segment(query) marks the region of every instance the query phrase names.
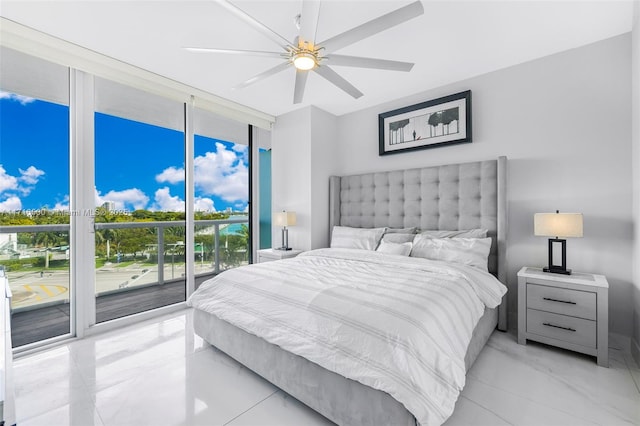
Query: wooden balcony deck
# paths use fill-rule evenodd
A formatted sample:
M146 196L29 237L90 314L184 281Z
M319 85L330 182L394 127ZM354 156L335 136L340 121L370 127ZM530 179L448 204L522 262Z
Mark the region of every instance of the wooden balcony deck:
M98 296L96 300L96 318L99 323L169 305L185 301L186 293L184 280L179 280L162 284L133 289L122 292ZM53 337L70 333L70 305L65 303L12 314L12 342L14 348ZM204 279L198 279L197 283L204 281Z

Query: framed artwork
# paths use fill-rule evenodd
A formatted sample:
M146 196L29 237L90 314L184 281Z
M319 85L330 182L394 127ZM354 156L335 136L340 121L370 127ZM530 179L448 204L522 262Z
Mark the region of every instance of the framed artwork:
M471 92L470 90L379 114L379 155L385 155L438 147L447 145L472 142L471 101Z

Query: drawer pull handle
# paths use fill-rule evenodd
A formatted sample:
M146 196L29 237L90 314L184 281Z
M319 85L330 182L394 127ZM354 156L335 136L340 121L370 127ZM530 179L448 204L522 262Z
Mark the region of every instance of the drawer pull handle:
M556 299L545 297L543 297L543 300L555 302L569 304L576 305L576 302L566 301Z
M553 327L553 328L557 328L573 332L577 331L574 329L569 327L565 327L552 324L548 323L543 323L544 326Z

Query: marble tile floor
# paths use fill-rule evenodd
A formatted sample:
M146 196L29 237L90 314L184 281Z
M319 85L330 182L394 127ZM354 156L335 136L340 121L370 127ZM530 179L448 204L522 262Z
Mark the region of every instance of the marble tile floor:
M14 363L17 426L54 425L136 425L328 425L332 423L207 344L193 333L191 309L182 311L17 359ZM610 369L598 367L593 358L538 344L518 345L514 334L495 332L467 376L467 383L457 403L455 412L445 425L640 425L640 370L629 354L610 348Z

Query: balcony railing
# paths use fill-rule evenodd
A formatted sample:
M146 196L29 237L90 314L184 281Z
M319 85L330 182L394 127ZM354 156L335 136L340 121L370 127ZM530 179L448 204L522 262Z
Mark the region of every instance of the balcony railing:
M168 283L184 280L183 273L175 274L175 268L186 266L185 233L185 221L155 221L151 222L127 222L95 223L96 234L110 230L117 232L124 230L145 230L144 243L138 240L135 254L127 251L117 238L109 239L114 254L107 259L103 256L95 256L100 265L96 265L96 296L127 291L131 289ZM196 273L198 277L216 274L224 269L246 263L248 259L247 246L238 246L238 241L230 248L228 239L240 237L235 233L224 232L225 228L239 224L247 224L249 219L242 217L217 220L198 220L194 222L196 239L194 250ZM14 303L14 312L59 303L68 302L69 294L56 294L52 298L51 293L57 293L57 288L68 287L68 269L50 270L46 267L32 265L25 273L30 273L37 278L42 278L46 272L50 278L56 274L63 275L48 287L43 287L42 298L37 297L29 303ZM65 235L68 242L69 224L56 224L54 225L34 225L0 226L0 234L41 233L56 233ZM42 256L46 261L48 266L49 258L60 261L69 258L68 245L52 247L31 247L22 254L28 252L32 259L42 264ZM119 267L123 263L129 263L147 257L137 270L129 270L129 277L125 277L124 268ZM6 253L15 252L13 256L18 258L21 250L12 250L5 241L4 247L0 247L0 254L5 253L0 259L8 257ZM11 275L17 276L8 267L8 271L11 283ZM120 274L114 273L123 270Z

